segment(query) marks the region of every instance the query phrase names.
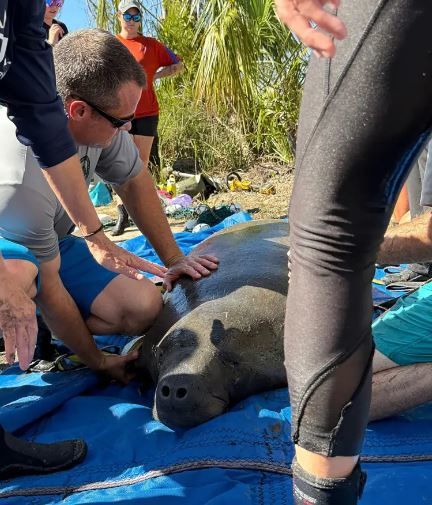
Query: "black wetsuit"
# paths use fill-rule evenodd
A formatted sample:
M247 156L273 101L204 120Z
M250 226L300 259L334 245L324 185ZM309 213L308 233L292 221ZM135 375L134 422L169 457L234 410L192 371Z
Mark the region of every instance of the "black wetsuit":
M56 91L52 49L46 42L42 24L46 4L41 0L0 0L0 103L7 106L9 118L15 123L19 140L32 148L42 167L52 167L66 160L76 153L76 148L68 130L63 105ZM0 479L7 479L27 474L46 473L67 469L80 462L86 455L86 444L78 439L50 444L39 444L35 442L21 440L8 433L0 425Z
M54 69L51 46L46 43L46 35L42 25L46 4L41 0L0 0L0 102L7 105L9 116L16 126L19 140L32 147L42 167L51 167L64 161L76 153L76 148L67 127L67 120L62 103L56 92Z
M297 356L286 362L292 407L292 425L294 441L305 449L328 456L350 456L359 454L367 421L370 398L373 345L371 335L371 284L377 252L391 215L395 200L413 162L428 138L432 124L432 39L430 35L432 0L343 0L338 15L347 23L348 39L338 44L334 60L311 60L306 81L298 134L296 178L290 209L292 272L287 303L286 356ZM317 500L316 505L341 502ZM300 492L295 503L303 503ZM355 502L345 499L347 505Z

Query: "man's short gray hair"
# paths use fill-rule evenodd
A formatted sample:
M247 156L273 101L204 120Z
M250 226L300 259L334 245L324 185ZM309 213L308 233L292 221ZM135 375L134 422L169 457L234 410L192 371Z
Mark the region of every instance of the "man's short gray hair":
M97 29L83 29L67 35L54 47L54 57L58 92L64 101L71 97L78 97L88 101L103 109L113 109L118 107L118 92L121 85L127 82L134 82L141 87L146 86L146 77L144 71L127 48L111 34L103 30Z

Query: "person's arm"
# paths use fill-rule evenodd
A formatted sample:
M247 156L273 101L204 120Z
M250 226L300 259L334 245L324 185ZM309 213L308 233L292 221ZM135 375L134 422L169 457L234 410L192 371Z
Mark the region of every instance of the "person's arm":
M74 143L67 127L67 120L62 103L56 92L52 48L45 42L45 31L42 27L44 5L32 1L27 7L16 4L14 24L14 33L15 37L13 62L5 77L0 80L0 101L7 104L9 117L16 125L18 139L24 144L31 147L52 189L70 217L84 235L92 234L102 226L89 197ZM90 252L98 262L108 269L136 279L142 279L141 270L164 276L164 270L120 248L108 239L102 229L88 240Z
M169 269L165 276L165 283L168 290L172 288L173 282L185 274L196 280L208 275L217 268L218 262L217 258L207 255L200 256L196 255L184 256L175 241L168 222L164 213L151 176L147 169L143 169L140 173L123 184L116 187L116 190L139 229L152 244L162 261Z
M372 397L369 417L369 421L373 421L400 414L405 411L432 400L432 363L419 363L411 365L394 367L374 374L372 380Z
M388 230L381 245L378 255L377 262L393 264L423 262L432 260L432 213L425 213L412 220L412 221L395 227Z
M41 282L41 289L36 299L43 316L50 329L73 351L78 354L83 363L94 371L107 373L112 377L126 383L131 378L126 371L126 364L137 358L137 354L132 357L114 356L107 356L98 349L74 301L63 285L59 275L60 259L58 255L55 259L41 264L40 268Z
M154 80L173 76L180 73L184 70L184 66L180 59L177 55L164 45L157 40L153 39L154 49L156 60L160 68L154 75Z
M166 66L157 71L154 76L154 80L174 76L184 71L184 65L182 62L178 62L168 66Z

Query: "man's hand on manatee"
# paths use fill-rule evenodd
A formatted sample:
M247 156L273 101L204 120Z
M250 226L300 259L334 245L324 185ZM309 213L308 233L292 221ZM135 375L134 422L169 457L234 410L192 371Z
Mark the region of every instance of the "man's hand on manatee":
M194 280L198 280L209 275L218 268L219 260L214 256L205 254L203 255L192 255L186 256L180 256L172 260L168 265L168 270L165 274L164 279L164 286L168 292L172 290L174 282L184 275L191 277Z
M114 379L126 384L132 380L135 375L130 364L137 359L139 355L138 350L123 356L105 354L101 354L101 358L98 366L95 371L103 373Z

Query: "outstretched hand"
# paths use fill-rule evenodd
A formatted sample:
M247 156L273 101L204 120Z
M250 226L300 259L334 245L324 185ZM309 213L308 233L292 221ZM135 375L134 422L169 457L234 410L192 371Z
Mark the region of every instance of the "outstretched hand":
M172 263L165 275L164 280L164 287L171 292L174 282L184 275L190 276L194 281L210 275L213 271L217 269L220 261L215 257L211 255L196 255L192 254L188 256L181 256Z
M9 364L13 364L15 360L15 356L17 353L20 368L25 371L32 361L36 344L37 332L36 307L34 303L16 283L7 272L2 272L0 279L0 330L3 334L6 359Z
M344 23L336 16L328 12L324 9L325 5L329 5L336 9L339 7L341 0L275 0L275 4L278 15L281 21L307 46L311 48L318 57L332 58L335 54L336 50L332 37L342 41L346 37L347 31ZM311 26L311 22L315 24L321 31L315 29Z
M87 239L87 243L91 254L97 262L109 270L124 275L133 279L140 280L144 278L142 271L150 273L160 277L164 278L168 269L143 259L133 254L118 246L101 233L91 239Z

